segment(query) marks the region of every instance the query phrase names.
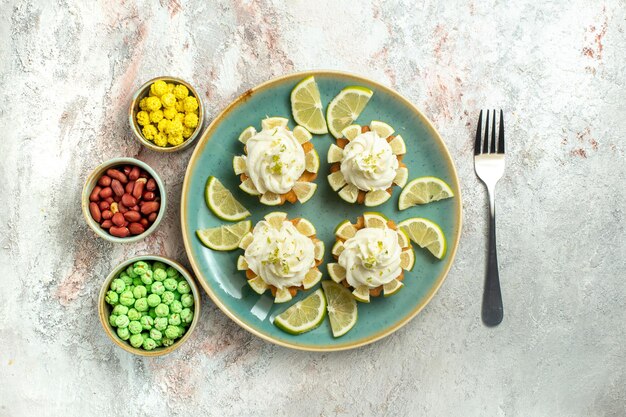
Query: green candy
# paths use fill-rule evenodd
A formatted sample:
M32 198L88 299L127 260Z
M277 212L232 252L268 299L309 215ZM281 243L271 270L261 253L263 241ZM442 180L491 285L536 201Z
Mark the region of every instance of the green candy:
M170 304L169 309L170 307L170 312L175 313L179 313L182 311L183 307L181 301L175 300Z
M174 344L174 340L167 338L163 338L161 341L163 346L165 347L172 346L170 345Z
M158 341L162 339L162 333L158 329L154 328L150 331L150 336L153 340Z
M142 285L144 283L141 280L140 276L135 276L137 277L133 278L133 285L136 286Z
M112 313L109 317L109 322L112 327L116 327L116 320L118 316L113 314Z
M193 320L193 312L188 308L186 308L181 311L180 316L181 319L184 324L190 324Z
M116 319L116 326L119 328L125 328L129 325L130 321L127 315L119 315Z
M177 287L178 292L182 295L183 294L191 293L189 292L191 291L189 283L186 281L179 281Z
M119 297L119 303L123 305L124 306L130 306L134 304L135 300L132 292L128 291L124 291Z
M131 285L126 286L125 291L130 291L132 293L134 290L135 286L131 284Z
M169 277L173 277L171 278L178 276L178 271L176 268L169 266L166 271L168 276Z
M162 282L156 281L152 284L151 289L151 291L152 293L160 296L161 295L165 292L165 287Z
M147 298L147 302L150 307L155 307L161 303L161 298L156 294L150 294Z
M123 292L126 286L125 282L123 280L118 278L119 279L114 279L111 283L110 288L117 293L120 294Z
M181 319L180 314L174 313L170 315L168 321L169 324L175 326L179 326L181 323Z
M166 329L168 325L168 321L167 317L156 317L158 318L154 319L154 327L159 330L162 331Z
M154 280L160 282L166 279L167 278L167 274L165 269L157 269L155 268L153 275Z
M126 270L127 275L132 279L133 279L138 276L135 274L133 266L131 264Z
M130 308L132 309L129 309L127 314L129 318L131 321L136 320L140 320L140 319L142 316L142 314L134 308Z
M152 293L152 284L146 284L145 287L147 291L148 294Z
M111 305L116 306L119 302L119 297L117 293L117 292L110 290L112 291L108 291L105 296L105 302L106 302Z
M178 338L181 333L180 332L180 328L176 326L170 325L165 329L165 336L170 339L174 339Z
M130 338L130 333L128 329L128 328L123 327L125 328L118 328L117 330L117 334L121 339L126 341L127 340Z
M141 281L146 285L148 285L152 283L153 281L153 273L150 269L143 274L141 276Z
M143 348L148 351L150 351L156 348L156 343L153 339L148 337L143 342Z
M132 347L138 348L142 346L144 340L141 334L132 334L134 335L130 336L130 343Z
M134 266L133 270L136 275L140 276L144 274L147 271L151 270L150 266L145 262L143 261L139 261L134 264Z
M139 299L147 296L147 288L142 285L138 285L140 286L136 286L133 291L133 295L135 299Z
M127 315L129 310L130 309L126 306L122 305L117 305L113 308L112 313L113 314L118 316L123 315Z
M165 304L162 303L155 307L155 312L158 317L164 317L168 316L169 312L169 307Z
M169 278L163 281L163 283L166 290L170 291L174 291L178 288L177 287L178 284L176 280L172 278Z
M134 335L142 332L143 328L140 322L135 320L130 322L128 326L129 332Z
M161 296L161 300L163 304L168 305L170 305L175 299L175 294L169 291L165 291Z
M122 279L126 286L131 285L132 283L132 279L126 272L122 272L118 277L120 279Z
M137 311L143 312L148 311L149 307L148 305L147 298L143 297L145 298L141 298L135 301L134 306Z
M139 321L142 326L144 330L150 330L154 325L154 321L152 317L148 316L142 316Z
M192 294L183 294L180 301L183 307L191 307L193 304L194 303L193 296Z

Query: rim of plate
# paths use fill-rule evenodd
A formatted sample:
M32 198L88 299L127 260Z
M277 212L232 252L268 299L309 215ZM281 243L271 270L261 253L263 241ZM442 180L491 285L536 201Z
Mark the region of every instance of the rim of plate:
M185 174L181 196L181 224L184 246L191 266L201 286L220 310L241 327L256 336L278 345L298 350L323 352L347 350L356 348L370 344L386 337L398 330L409 322L430 302L445 280L454 261L460 239L462 227L462 203L460 186L457 171L447 147L437 130L429 119L414 105L405 97L393 89L368 78L348 72L333 70L310 70L308 71L296 72L273 78L247 90L224 108L211 122L202 134L190 158ZM387 327L373 335L356 341L342 344L321 346L286 342L259 331L240 319L222 303L219 296L214 293L206 281L191 253L190 237L186 230L187 218L186 205L191 172L199 155L204 149L213 131L234 108L245 103L249 97L255 93L269 89L278 84L307 77L309 76L335 76L351 78L355 81L364 82L384 91L401 102L416 115L435 139L451 175L452 187L455 191L458 202L455 219L458 225L456 236L454 236L452 251L448 252L446 263L442 271L436 279L434 285L413 310L399 320L395 325Z

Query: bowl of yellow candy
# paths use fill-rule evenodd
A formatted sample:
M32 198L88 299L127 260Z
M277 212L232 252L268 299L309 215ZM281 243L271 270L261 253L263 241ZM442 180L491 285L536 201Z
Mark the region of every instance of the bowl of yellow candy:
M183 80L173 77L164 76L155 78L145 83L133 96L129 112L129 121L135 137L145 146L153 150L163 152L175 152L186 148L199 136L204 120L204 109L202 101L194 88L188 83Z

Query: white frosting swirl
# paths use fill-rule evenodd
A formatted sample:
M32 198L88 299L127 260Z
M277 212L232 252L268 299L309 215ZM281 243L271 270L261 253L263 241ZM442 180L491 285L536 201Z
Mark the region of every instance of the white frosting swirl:
M250 178L259 192L263 194L269 191L278 194L284 194L291 190L305 169L305 155L302 147L291 131L280 126L258 132L247 141L246 171L246 175Z
M359 135L347 144L343 152L343 158L341 164L341 171L347 183L352 184L364 191L381 190L388 189L392 184L395 177L399 164L396 155L393 154L391 147L386 139L382 138L374 131L370 131Z
M353 237L345 241L344 248L339 257L338 263L345 268L347 281L352 287L366 286L372 288L388 283L399 276L402 272L400 257L402 250L399 244L397 232L391 229L369 228L359 229Z
M244 256L249 268L260 277L263 281L280 289L293 286L300 286L309 270L315 266L314 251L314 245L311 239L300 233L290 221L284 221L278 230L266 221L260 221L253 230L253 242L246 248Z

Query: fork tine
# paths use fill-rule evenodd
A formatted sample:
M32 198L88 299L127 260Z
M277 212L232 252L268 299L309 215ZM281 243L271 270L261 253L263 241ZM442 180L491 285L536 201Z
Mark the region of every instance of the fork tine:
M489 110L487 110L486 113L486 117L485 130L483 143L482 148L482 152L483 154L487 154L489 150L488 145L489 147Z
M498 142L498 153L502 153L503 154L505 153L504 136L504 125L503 112L501 108L500 113L499 129Z
M477 125L477 129L475 143L474 155L479 155L481 152L481 145L482 133L481 129L482 123L482 115L483 113L481 109L479 116L479 119Z
M496 152L496 112L494 108L493 112L492 129L492 131L490 145L490 153L495 154Z

